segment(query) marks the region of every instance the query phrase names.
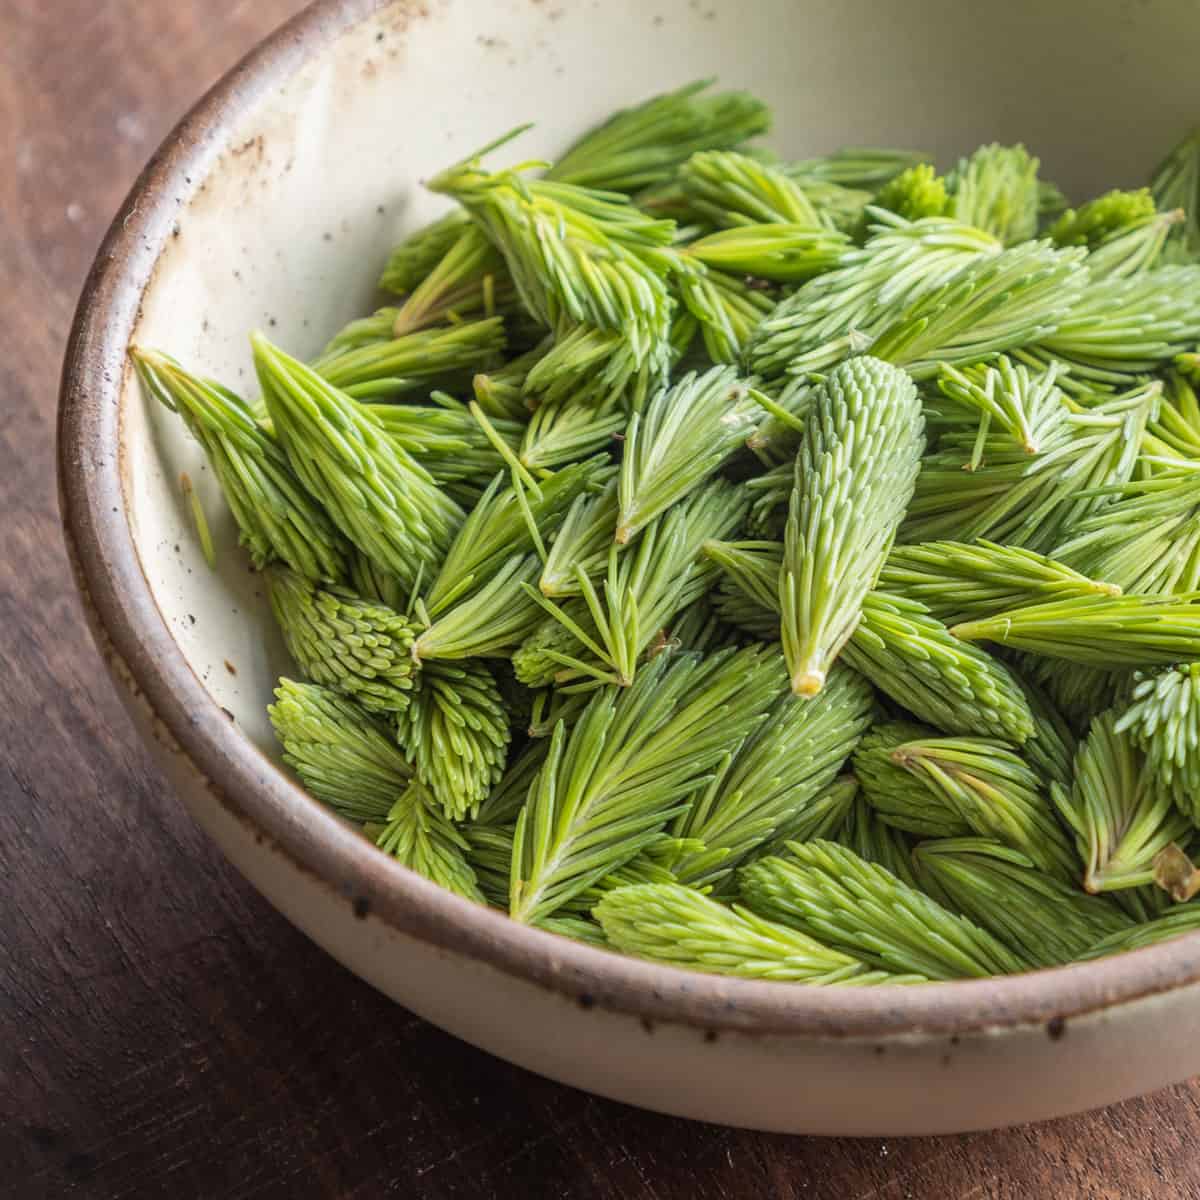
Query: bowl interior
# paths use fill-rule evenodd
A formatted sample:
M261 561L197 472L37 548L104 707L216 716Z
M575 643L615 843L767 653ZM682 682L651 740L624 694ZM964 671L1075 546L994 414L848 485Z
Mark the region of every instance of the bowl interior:
M965 4L958 0L910 0L902 5L866 0L552 0L432 1L386 5L322 47L291 77L259 98L227 140L210 146L178 201L178 221L146 290L134 337L247 394L255 393L246 334L258 327L294 353L310 355L345 321L372 308L375 279L394 239L443 210L444 202L422 190L421 179L520 122L537 121L536 128L495 156L497 164L558 151L574 135L615 107L697 77L718 76L722 85L754 89L776 109L775 147L790 157L822 152L843 143L908 145L933 151L944 167L983 140L1022 140L1043 159L1043 173L1078 201L1110 185L1137 185L1196 115L1194 20L1188 4L1169 0ZM201 453L172 415L146 405L128 375L122 395L122 457L128 511L141 564L162 615L197 677L249 738L275 753L264 709L288 661ZM188 473L212 524L218 565L211 571L202 558L179 481Z

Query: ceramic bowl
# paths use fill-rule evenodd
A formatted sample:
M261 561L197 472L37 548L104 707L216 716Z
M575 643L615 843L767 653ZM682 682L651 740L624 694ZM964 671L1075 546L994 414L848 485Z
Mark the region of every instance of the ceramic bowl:
M195 818L270 902L343 964L414 1012L490 1052L558 1080L655 1110L763 1129L838 1134L917 1134L995 1126L1101 1105L1200 1071L1200 936L1088 965L980 982L838 990L717 978L626 959L520 926L438 889L391 861L306 795L280 766L263 708L287 661L228 519L215 519L218 569L204 566L180 491L179 474L188 471L209 514L222 511L210 472L175 418L143 403L125 362L131 341L163 348L236 388L252 385L246 331L257 327L302 356L371 303L378 269L395 238L442 210L419 181L518 122L537 120L519 154L550 154L612 108L699 76L757 90L777 111L776 145L787 155L816 154L844 143L920 145L947 162L985 139L1024 140L1042 156L1046 174L1078 197L1143 181L1158 157L1200 113L1195 77L1200 27L1184 2L879 0L425 0L419 3L324 0L267 40L195 107L149 163L107 236L80 302L65 366L61 402L60 477L66 533L96 638L133 716Z

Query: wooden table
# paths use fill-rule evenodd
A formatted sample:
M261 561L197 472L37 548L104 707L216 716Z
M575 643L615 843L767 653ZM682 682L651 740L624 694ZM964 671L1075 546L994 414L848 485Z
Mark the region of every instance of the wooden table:
M385 1000L324 956L254 894L194 828L131 731L83 627L58 533L52 458L57 373L76 295L103 229L143 161L188 104L250 45L301 5L293 0L0 0L0 649L0 1197L190 1198L567 1197L578 1200L795 1198L865 1200L1073 1197L1170 1200L1200 1194L1200 1081L1082 1118L995 1134L906 1141L800 1139L718 1129L650 1115L543 1081L455 1041Z

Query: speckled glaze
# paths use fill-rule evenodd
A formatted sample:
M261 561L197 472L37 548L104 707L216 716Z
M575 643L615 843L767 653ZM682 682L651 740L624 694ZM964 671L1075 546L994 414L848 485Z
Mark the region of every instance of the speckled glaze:
M927 0L885 6L873 0L596 0L429 0L425 3L324 0L279 31L205 97L155 155L112 226L82 296L62 377L59 468L65 531L95 637L133 717L197 821L269 900L345 965L415 1012L487 1050L561 1081L661 1111L762 1129L831 1134L914 1134L982 1128L1081 1110L1172 1082L1200 1070L1200 935L1103 962L998 980L899 988L824 990L710 977L633 961L524 928L439 890L392 862L308 797L277 765L263 709L286 659L198 450L169 415L143 405L124 363L131 341L159 346L235 387L252 388L246 332L260 326L295 353L311 353L345 320L369 307L378 266L396 236L441 210L419 180L518 122L539 120L518 153L548 153L613 106L700 75L755 88L777 107L776 143L786 154L816 153L843 142L920 144L946 159L986 139L1024 139L1043 156L1047 174L1080 198L1102 187L1136 183L1200 109L1194 71L1200 32L1190 5L1163 0L985 4ZM195 544L177 478L188 471L213 522L220 566L210 573Z

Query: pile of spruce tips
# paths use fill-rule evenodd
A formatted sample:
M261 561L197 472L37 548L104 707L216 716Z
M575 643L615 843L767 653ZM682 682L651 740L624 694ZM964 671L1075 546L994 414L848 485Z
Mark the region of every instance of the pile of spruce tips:
M1200 877L1189 858L1200 837L1200 134L1183 141L1141 190L1108 192L1073 209L1023 146L984 145L943 175L919 152L859 148L788 162L758 144L770 114L755 97L696 84L618 112L557 159L491 171L477 154L428 181L456 207L394 249L380 282L395 303L348 325L309 363L253 335L261 401L249 401L155 351L131 352L144 389L179 414L207 454L302 679L281 679L270 713L287 761L310 791L408 869L514 920L630 954L712 972L812 983L915 982L1017 972L1134 949L1200 926Z

